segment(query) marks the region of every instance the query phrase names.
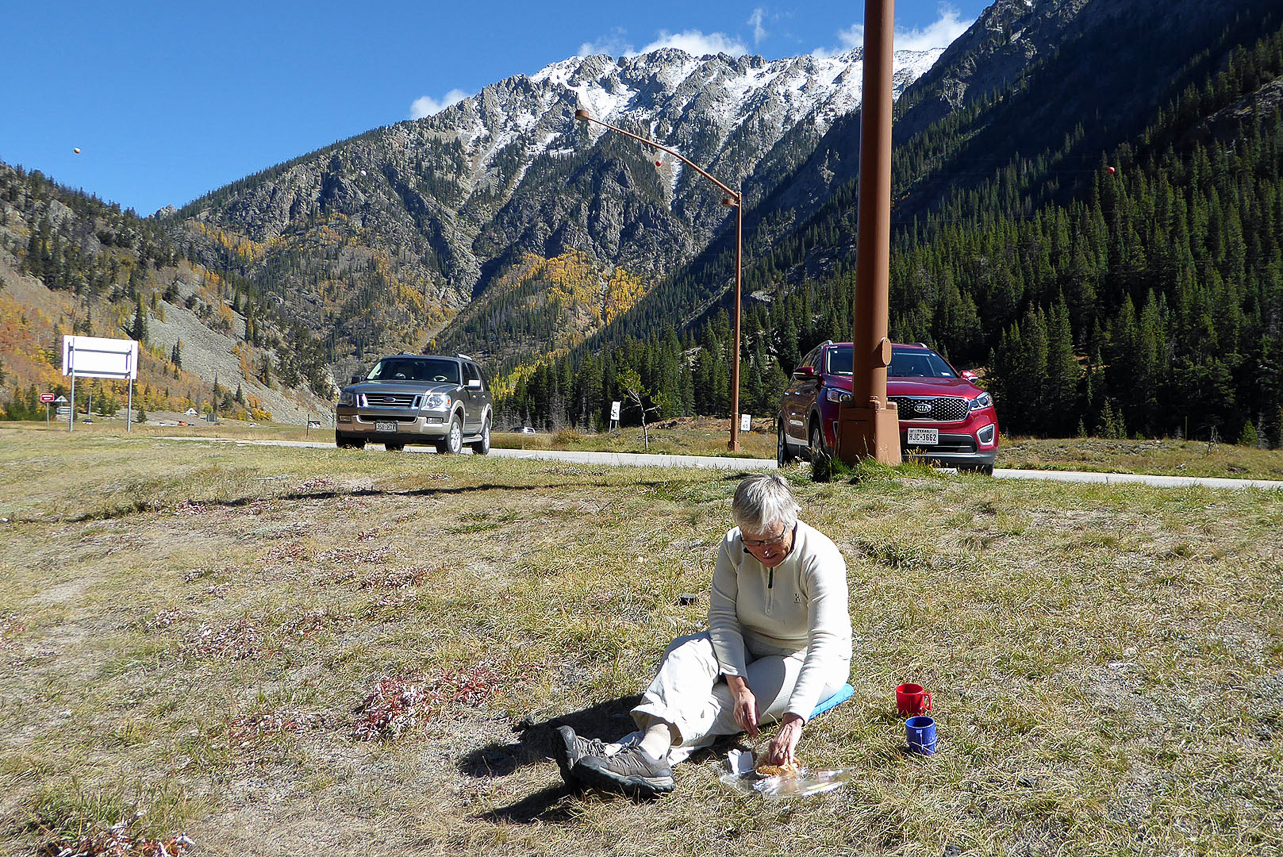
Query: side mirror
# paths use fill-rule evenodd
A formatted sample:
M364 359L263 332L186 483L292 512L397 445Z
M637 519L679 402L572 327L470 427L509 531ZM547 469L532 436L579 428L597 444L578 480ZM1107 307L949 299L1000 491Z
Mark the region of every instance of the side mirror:
M960 377L964 380L971 382L975 382L978 380L978 376L970 370L962 370L960 373Z
M362 382L363 378L357 374L352 374L350 382L352 384L357 384Z
M793 378L801 380L813 378L815 374L813 366L807 365L803 365L794 370L793 374Z
M467 382L466 387L471 390L480 390L482 385L480 379L470 378Z

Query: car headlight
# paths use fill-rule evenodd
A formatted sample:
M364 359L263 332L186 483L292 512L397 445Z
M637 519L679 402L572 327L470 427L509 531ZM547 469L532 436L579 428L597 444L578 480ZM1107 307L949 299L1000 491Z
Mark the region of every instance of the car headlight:
M446 393L427 393L422 398L420 409L425 411L434 410L448 410L450 403L450 396Z
M829 402L840 403L850 401L852 397L852 393L836 389L831 388L826 391L826 398Z
M972 411L983 409L992 406L992 396L987 392L983 392L969 403L969 410Z
M344 390L339 394L338 405L343 406L355 406L355 392L348 390Z

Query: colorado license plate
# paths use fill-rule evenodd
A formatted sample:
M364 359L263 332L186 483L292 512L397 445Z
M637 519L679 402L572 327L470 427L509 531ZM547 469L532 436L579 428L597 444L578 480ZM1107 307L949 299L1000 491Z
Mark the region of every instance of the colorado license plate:
M393 421L384 422L379 420L375 425L376 432L385 433L395 433L397 430L397 423Z
M907 443L911 446L917 446L938 445L938 430L934 429L908 428L907 433Z

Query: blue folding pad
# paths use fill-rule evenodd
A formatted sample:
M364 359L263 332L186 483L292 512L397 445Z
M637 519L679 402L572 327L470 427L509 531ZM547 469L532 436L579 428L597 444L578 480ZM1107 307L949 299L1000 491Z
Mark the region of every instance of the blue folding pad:
M852 697L853 693L853 688L849 683L844 685L838 691L828 698L822 701L816 706L811 715L812 719L846 701Z

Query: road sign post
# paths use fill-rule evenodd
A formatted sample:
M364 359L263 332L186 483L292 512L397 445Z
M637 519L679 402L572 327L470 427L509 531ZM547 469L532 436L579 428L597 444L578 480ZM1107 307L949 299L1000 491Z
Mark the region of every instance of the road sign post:
M77 375L129 381L129 406L126 423L127 432L131 430L132 382L137 376L138 350L138 341L67 335L63 337L63 373L71 378L71 403L68 428L70 433L74 424L75 406L75 382Z

